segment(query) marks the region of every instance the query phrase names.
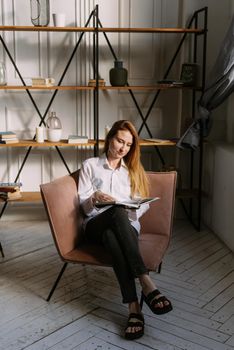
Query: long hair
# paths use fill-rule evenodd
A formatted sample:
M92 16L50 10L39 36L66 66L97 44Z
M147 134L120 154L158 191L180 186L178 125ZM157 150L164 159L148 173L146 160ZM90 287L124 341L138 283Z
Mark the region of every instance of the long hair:
M124 157L124 161L128 168L131 186L131 194L133 198L135 195L140 194L141 197L146 197L149 193L149 187L147 177L144 169L141 163L140 158L140 150L138 134L134 126L130 121L126 120L120 120L115 122L106 137L103 151L107 156L111 139L116 136L117 132L120 130L126 130L130 132L133 138L133 141L129 151Z

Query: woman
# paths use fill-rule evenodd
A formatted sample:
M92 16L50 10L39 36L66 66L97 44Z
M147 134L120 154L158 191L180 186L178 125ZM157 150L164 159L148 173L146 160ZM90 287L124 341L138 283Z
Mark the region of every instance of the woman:
M169 300L159 292L149 275L139 251L138 244L138 235L140 231L139 219L149 208L149 204L142 204L140 209L128 209L121 206L106 206L99 209L94 205L100 202L106 202L115 200L122 201L128 201L132 199L147 197L149 192L147 178L140 160L140 150L137 132L131 122L125 120L121 120L114 123L106 137L103 155L86 160L83 164L80 171L78 192L80 197L80 202L86 217L84 223L85 239L90 242L102 244L110 253L112 257L114 270L120 286L123 302L129 304L129 315L125 333L125 339L135 339L141 337L144 333L144 320L138 300L136 291L135 278L139 279L142 289L142 294L145 301L154 314L162 314L171 310L172 306Z

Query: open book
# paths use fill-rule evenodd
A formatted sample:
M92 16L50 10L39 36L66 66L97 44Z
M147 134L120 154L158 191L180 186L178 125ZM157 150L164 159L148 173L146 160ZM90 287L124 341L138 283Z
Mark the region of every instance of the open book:
M114 205L123 206L127 208L131 208L136 209L140 208L141 204L146 203L150 203L159 199L161 199L158 197L148 197L150 198L145 198L137 200L121 201L112 201L98 202L94 205L98 208L99 208L110 205Z

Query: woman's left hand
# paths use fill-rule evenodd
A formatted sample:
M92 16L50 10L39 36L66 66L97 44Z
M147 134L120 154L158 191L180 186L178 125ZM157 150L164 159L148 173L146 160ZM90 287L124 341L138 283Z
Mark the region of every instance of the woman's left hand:
M116 199L111 196L107 194L102 192L103 191L96 191L93 195L93 200L94 204L97 202L104 202L113 201Z

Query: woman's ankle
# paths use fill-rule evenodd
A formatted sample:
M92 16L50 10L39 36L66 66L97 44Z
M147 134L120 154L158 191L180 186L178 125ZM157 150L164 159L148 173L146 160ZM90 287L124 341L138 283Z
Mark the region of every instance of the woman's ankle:
M128 304L129 309L129 313L141 313L141 309L140 305L138 301L134 301L136 302L132 302Z
M147 294L151 292L157 288L153 281L151 279L149 275L141 275L139 278L140 283L142 288L143 293L146 294Z

